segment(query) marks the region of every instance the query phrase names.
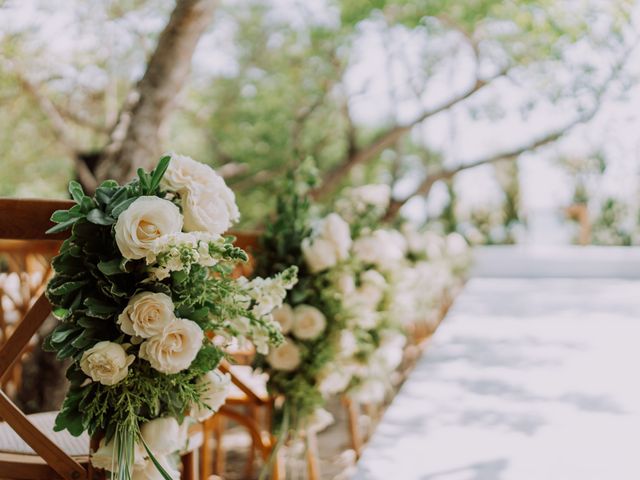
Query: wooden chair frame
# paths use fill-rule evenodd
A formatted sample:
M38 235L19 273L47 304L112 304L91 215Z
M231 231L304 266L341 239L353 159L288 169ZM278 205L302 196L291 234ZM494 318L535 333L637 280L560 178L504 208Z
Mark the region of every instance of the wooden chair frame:
M0 471L3 478L28 479L57 479L72 480L104 478L104 472L92 469L89 455L80 457L71 457L30 422L29 418L14 404L4 391L0 390L0 416L38 455L19 454L0 452ZM55 224L49 220L54 211L70 209L75 203L71 201L55 201L35 199L12 199L0 198L0 240L37 241L42 244L50 242L51 249L58 248L62 240L68 237L69 231L50 235L44 233ZM0 348L0 385L28 347L31 339L51 312L51 306L43 291L16 327L12 334ZM196 470L194 449L181 453L183 467L182 479L194 479ZM92 438L88 450L94 452L98 445L98 438Z
M14 404L4 391L0 391L0 416L40 457L17 454L0 453L0 470L10 478L59 478L71 480L90 478L92 473L88 456L80 459L74 458L65 453L62 449L31 423L27 416ZM0 239L10 240L45 241L60 242L66 234L46 235L45 231L53 225L50 220L51 214L56 210L70 208L74 203L63 201L0 199ZM51 307L43 291L35 302L0 349L0 379L5 377L27 348L30 341L51 311Z

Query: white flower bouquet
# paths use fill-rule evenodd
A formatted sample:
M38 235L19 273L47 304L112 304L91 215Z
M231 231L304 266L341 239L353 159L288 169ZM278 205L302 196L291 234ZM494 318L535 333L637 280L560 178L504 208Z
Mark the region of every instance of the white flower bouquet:
M213 414L223 403L230 386L229 378L216 370L225 353L213 337L256 339L264 351L283 342L283 337L270 312L281 304L287 290L295 284L296 268L286 269L271 279L233 279L232 272L236 264L247 260L246 252L232 245L233 238L222 235L239 216L233 193L211 168L185 157L174 155L162 158L153 172L139 171L137 179L121 187L114 181L103 182L92 197L85 195L78 183L70 183L70 191L77 204L67 211L56 211L51 219L58 224L51 231L72 230L53 263L55 273L46 290L59 324L44 344L60 358L73 360L67 372L70 388L54 428L78 435L85 431L102 438L99 448L91 457L94 465L111 471L111 478L124 479L162 478L171 479L180 477L170 455L184 447L189 419L202 420Z

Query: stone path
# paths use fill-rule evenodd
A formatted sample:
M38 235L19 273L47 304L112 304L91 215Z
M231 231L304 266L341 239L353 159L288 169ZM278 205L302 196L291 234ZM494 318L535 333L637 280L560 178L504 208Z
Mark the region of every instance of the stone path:
M475 278L470 281L436 334L430 346L384 416L358 465L354 480L631 480L640 479L640 377L640 280L584 278Z

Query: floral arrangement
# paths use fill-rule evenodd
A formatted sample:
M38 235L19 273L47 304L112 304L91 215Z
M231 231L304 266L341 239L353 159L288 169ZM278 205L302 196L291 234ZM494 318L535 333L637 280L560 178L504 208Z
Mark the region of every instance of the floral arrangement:
M348 325L350 312L345 304L339 285L344 275L351 272L350 253L352 244L349 225L335 212L321 218L306 195L312 184L313 172L303 165L296 174L290 173L278 199L275 217L267 225L261 240L261 255L256 266L256 273L263 276L277 274L288 265L296 265L299 269L299 280L288 295L286 303L274 311L274 319L278 322L285 337L283 344L271 348L268 354L256 356L256 366L268 373L268 389L272 394L282 397L284 402L276 411L276 427L284 439L290 431L298 432L307 429L318 429L331 421L329 414L322 409L328 395L342 391L348 386L349 378L337 385L332 376L337 360L341 353L341 343Z
M299 266L299 282L292 290L285 304L273 312L286 339L281 346L272 348L267 356L258 356L257 365L269 373L268 387L271 392L284 398L282 425L290 426L293 430L317 428L316 422L326 425L327 414L321 408L330 396L349 391L381 390L386 393L388 380L383 378L399 364L405 339L391 311L392 275L396 261L402 263L405 255L403 246L397 252L390 251L389 236L404 243L404 238L398 232L375 229L389 202L390 192L387 186L372 185L350 190L337 204L336 211L320 216L306 194L309 184L291 174L284 189L287 193L279 198L275 218L268 226L262 239L263 255L256 271L262 275L272 275L288 264Z
M391 193L389 186L373 184L347 189L336 204L338 211L346 218L350 219L353 242L352 251L353 279L343 282L344 300L350 310L349 334L354 341L342 343L354 345L349 349L342 349L350 355L343 355L339 369L350 378L347 391L352 398L363 403L380 403L391 389L392 374L401 363L406 339L403 321L407 316L406 303L400 300L406 291L400 287L409 273L409 265L406 261L407 244L402 234L392 228L380 228L381 221L389 205Z
M296 268L284 268L273 278L233 279L234 266L247 260L246 252L234 246L232 237L222 235L240 217L233 193L212 169L185 156L164 156L152 172L138 171L138 178L122 186L111 180L100 184L93 197L84 194L79 184L71 182L69 190L77 205L53 214L52 220L58 224L49 232L72 230L53 263L55 273L46 290L59 323L45 343L61 359L72 359L67 375L71 385L54 427L79 436L83 431L102 437L98 450L92 454L92 464L110 471L113 479L180 478L171 456L185 446L188 423L209 417L224 403L231 380L216 369L225 355L221 339L250 338L264 353L284 340L271 314L296 282Z
M421 324L433 328L440 319L442 309L450 302L462 285L471 263L471 253L469 245L463 236L457 233L442 235L429 230L420 231L407 223L402 230L406 240L407 248L407 260L410 266L407 274L399 289L405 293L398 300L405 305L411 305L412 314L407 317L409 321L415 324Z

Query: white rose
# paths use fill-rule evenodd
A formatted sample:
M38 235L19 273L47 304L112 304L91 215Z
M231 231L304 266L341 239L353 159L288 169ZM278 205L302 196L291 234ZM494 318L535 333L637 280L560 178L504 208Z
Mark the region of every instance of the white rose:
M185 231L192 231L207 232L211 234L223 234L234 223L239 219L239 212L233 192L227 186L221 178L216 182L203 188L191 191L182 197L182 204L184 216Z
M296 369L300 363L301 359L301 353L298 347L293 342L291 339L285 339L284 343L278 347L271 349L267 357L268 362L274 369L284 371L292 371Z
M201 328L195 322L185 319L176 319L164 328L162 332L146 340L140 347L139 357L149 361L153 368L162 373L169 374L177 373L189 367L200 349L204 338L204 334Z
M145 423L140 428L141 435L149 450L155 455L166 455L177 451L183 448L186 443L186 438L177 420L173 417L160 417Z
M186 231L207 232L217 235L224 233L240 216L233 191L226 184L223 178L219 175L209 166L196 161L186 156L171 154L171 160L161 182L162 187L178 193L181 197L184 216L184 225Z
M387 282L384 276L376 270L371 269L362 273L360 278L363 285L368 285L375 286L379 288L383 288L387 286Z
M194 160L191 157L170 153L171 159L166 171L161 181L161 185L164 189L182 194L194 188L207 184L212 176L217 176L214 170L209 166Z
M394 371L401 363L404 355L403 348L385 347L377 350L374 354L375 358L372 362L379 364L383 370L390 371Z
M353 304L362 307L370 309L375 309L383 298L385 289L387 285L385 278L380 273L375 270L368 270L361 275L362 285L357 289L352 299Z
M272 314L274 319L280 326L281 332L286 335L291 329L294 323L294 317L293 310L289 304L283 304L283 305L275 309Z
M254 330L252 337L252 342L256 349L259 354L265 355L269 352L270 342L270 338L268 332L261 330Z
M115 239L121 254L128 259L138 259L146 257L147 253L151 248L155 240L165 235L177 233L182 230L183 218L178 207L170 201L153 196L142 196L137 199L118 217L115 227Z
M379 319L377 312L366 308L359 308L355 314L355 322L357 326L363 329L368 330L375 328L377 326Z
M302 252L309 268L312 273L316 273L327 269L336 265L338 259L334 245L329 241L322 238L317 238L313 240L307 238L302 241Z
M376 230L372 234L360 238L355 241L353 247L353 252L356 257L366 264L370 264L377 265L383 268L388 268L399 262L405 257L406 247L406 243L400 232L392 232L385 230Z
M298 338L304 340L311 340L317 338L324 330L326 326L326 317L321 311L314 307L309 305L299 305L293 310L294 318L294 323L292 329L293 334Z
M322 375L319 383L318 388L324 397L328 397L342 392L347 388L351 380L352 376L351 372L345 368L336 368L323 375Z
M92 466L110 471L111 471L114 466L114 444L113 440L106 444L104 438L100 440L98 448L95 452L91 454L91 460ZM134 446L134 468L138 468L143 467L146 463L145 458L146 452L140 443L136 442Z
M398 331L392 330L383 330L380 335L381 339L379 349L375 352L373 362L378 363L383 370L391 371L396 369L402 361L404 354L403 348L406 343L406 337Z
M164 480L164 476L160 472L151 460L147 460L143 467L134 467L133 471L132 480ZM180 480L180 472L172 463L168 457L164 455L154 455L158 462L169 475L172 480Z
M383 184L371 184L354 188L351 190L350 195L355 200L374 207L381 210L386 210L389 204L391 196L391 189L389 185Z
M446 247L445 243L445 239L441 236L435 233L431 232L424 232L425 251L428 259L433 260L442 257L444 251Z
M320 237L325 240L329 241L334 247L337 260L344 260L348 257L352 242L349 224L336 213L330 213L322 222L320 233Z
M386 386L381 380L373 379L368 379L354 390L351 395L355 400L361 403L380 403L384 399L386 392Z
M117 322L123 332L129 335L147 338L160 333L165 327L175 319L174 310L174 305L171 298L164 293L142 292L135 295L129 300L128 304L118 318Z
M198 421L204 421L210 417L224 404L231 389L231 378L229 374L223 374L216 370L207 373L198 380L197 384L203 388L203 392L201 396L201 400L208 408L200 406L195 406L189 414Z
M462 235L454 232L447 235L446 240L446 251L449 256L463 256L467 254L469 249L469 245Z
M349 357L353 355L357 350L358 345L357 340L353 332L349 330L343 330L340 334L339 343L340 355L344 357Z
M81 368L83 372L94 380L104 385L113 385L118 383L126 377L128 373L128 368L135 359L135 355L127 355L123 347L119 344L107 341L101 341L83 353L80 363Z
M317 408L305 421L305 427L308 431L313 432L319 432L325 429L334 423L334 418L332 414L326 410L322 408Z
M337 282L337 288L341 294L345 295L349 295L355 292L356 288L356 285L354 277L352 274L344 273L338 277Z
M243 335L247 335L250 331L251 326L249 318L241 316L242 317L237 317L231 320L230 319L230 323L231 327L238 331L239 334Z

